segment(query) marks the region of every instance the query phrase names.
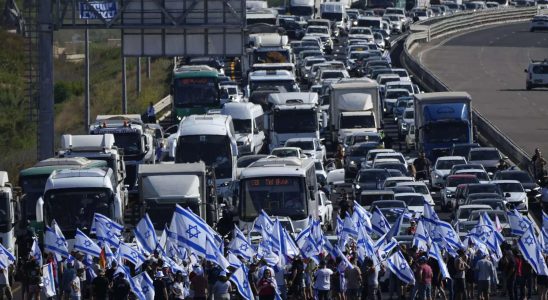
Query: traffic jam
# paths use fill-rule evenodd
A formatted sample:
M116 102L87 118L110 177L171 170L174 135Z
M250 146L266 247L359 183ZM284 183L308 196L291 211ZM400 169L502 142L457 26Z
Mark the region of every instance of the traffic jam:
M397 38L408 31L412 23L436 15L451 14L466 8L445 3L426 9L349 9L339 2L321 3L317 18L279 14L263 7L248 11L248 44L241 58L183 57L175 59L170 86L171 108L166 115L157 113L153 102L144 114L98 115L86 134L63 134L56 155L19 172L17 188L10 185L7 172L0 172L1 212L9 227L2 235L0 298L11 295L17 281L24 299L203 299L367 299L462 299L500 297L514 299L547 298L548 217L541 211L544 198L548 199L544 170L546 162L538 148L527 169L520 169L496 148L480 142L472 117L473 98L465 91L426 93L391 52Z

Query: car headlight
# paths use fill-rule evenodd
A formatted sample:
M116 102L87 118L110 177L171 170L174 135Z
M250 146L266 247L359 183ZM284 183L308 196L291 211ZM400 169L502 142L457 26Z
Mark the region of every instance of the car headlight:
M350 161L349 164L353 166L357 165L356 164L356 162L354 161Z
M450 198L453 197L453 192L449 191L446 191L445 193L446 197Z
M443 177L439 174L438 173L434 173L434 177L435 179L439 179Z

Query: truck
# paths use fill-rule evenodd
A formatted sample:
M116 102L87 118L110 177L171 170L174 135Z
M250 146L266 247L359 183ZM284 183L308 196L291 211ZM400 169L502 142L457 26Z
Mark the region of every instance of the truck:
M115 145L115 139L113 134L93 135L76 135L66 134L61 136L61 148L58 152L58 157L63 158L69 158L84 157L93 160L102 160L106 162L108 167L112 169L117 183L116 187L123 200L124 206L128 204L128 192L124 183L126 176L125 164L122 156Z
M68 240L74 239L77 228L86 233L90 230L95 213L100 213L120 224L124 225L124 206L115 186L115 179L113 170L109 168L92 168L88 169L71 169L55 170L47 179L43 194L36 203L36 222L50 224L54 219Z
M319 123L319 117L320 109L318 105L318 94L306 92L289 92L285 93L273 93L268 96L268 102L271 109L267 112L265 124L268 129L269 143L269 149L271 150L275 148L284 146L286 141L291 138L300 138L307 137L320 138Z
M249 35L248 36L248 46L242 62L242 66L243 70L250 70L253 65L259 63L294 63L294 56L291 48L288 44L289 40L287 35L278 33L278 25L257 24L255 25L248 26Z
M145 163L154 164L156 159L153 135L146 129L140 115L132 114L124 115L98 115L94 124L90 125L89 133L95 135L114 134L114 144L119 150L123 152L123 156L126 168L126 172L125 183L128 187L129 195L137 195L137 165Z
M217 204L215 192L215 187L212 183L212 174L203 162L196 163L185 163L149 165L140 165L138 169L139 197L142 210L142 214L147 213L151 220L156 231L161 232L164 228L165 224L170 222L171 214L166 212L174 212L176 203L182 207L191 209L195 214L199 216L211 226L218 220L217 211Z
M472 143L474 138L473 133L471 97L467 92L437 92L435 93L414 94L414 100L415 122L415 138L416 146L419 151L424 151L427 157L432 161L441 156L448 155L450 149L453 144L462 143Z
M9 181L8 173L5 171L0 171L0 241L3 247L13 254L17 259L18 255L17 243L16 239L15 228L19 220L19 204L17 194Z
M342 142L345 136L354 132L361 131L368 131L377 132L381 127L382 106L380 102L379 90L379 86L376 81L365 78L359 79L341 80L336 83L331 84L329 91L330 106L329 111L329 125L331 136L331 143L336 144Z
M346 31L348 28L346 22L346 8L350 8L350 2L348 1L340 2L325 2L320 4L320 15L321 19L326 19L330 20L333 28L338 28L339 30Z
M300 16L304 17L305 20L311 19L314 17L315 9L315 1L313 0L291 0L290 3L290 7L289 9L291 14L296 16Z

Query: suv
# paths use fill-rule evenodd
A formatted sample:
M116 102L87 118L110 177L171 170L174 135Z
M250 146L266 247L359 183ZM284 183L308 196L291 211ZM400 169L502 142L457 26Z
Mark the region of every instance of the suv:
M548 15L536 15L531 19L530 28L530 32L534 32L536 30L544 30L548 29Z
M526 84L526 89L529 90L536 87L548 87L548 59L544 59L543 61L531 61L527 69L524 70L525 73L527 73Z

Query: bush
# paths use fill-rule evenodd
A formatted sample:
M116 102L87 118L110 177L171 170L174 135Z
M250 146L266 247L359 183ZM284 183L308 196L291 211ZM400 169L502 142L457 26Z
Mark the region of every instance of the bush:
M83 94L84 88L83 83L78 81L73 81L69 82L65 81L57 81L54 86L54 100L55 104L62 103L69 99L73 96L79 96Z

